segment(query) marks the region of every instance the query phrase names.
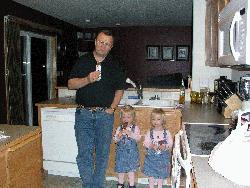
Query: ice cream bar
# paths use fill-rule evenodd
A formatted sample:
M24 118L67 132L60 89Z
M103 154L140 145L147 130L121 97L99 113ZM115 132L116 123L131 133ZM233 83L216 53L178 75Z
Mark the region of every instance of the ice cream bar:
M97 81L101 80L101 64L97 64L96 67L96 71L99 71L100 73L98 78Z

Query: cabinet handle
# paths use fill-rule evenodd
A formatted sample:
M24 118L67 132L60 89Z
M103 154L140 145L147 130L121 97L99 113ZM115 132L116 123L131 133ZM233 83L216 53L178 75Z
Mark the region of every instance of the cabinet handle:
M233 40L234 42L234 27L235 23L240 21L241 19L240 13L238 12L236 12L234 16L233 20L230 27L230 35L229 40L230 38L229 42L233 57L234 57L235 61L238 61L240 57L240 53L235 51ZM239 30L239 24L237 25L238 27L236 31L236 33L237 31L236 36L238 36ZM237 41L238 43L238 38Z

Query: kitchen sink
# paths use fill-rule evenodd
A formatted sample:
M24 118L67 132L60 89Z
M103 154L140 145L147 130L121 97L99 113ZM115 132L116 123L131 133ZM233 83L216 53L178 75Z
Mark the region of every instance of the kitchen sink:
M136 107L142 106L143 108L143 106L154 107L175 107L178 103L178 101L173 100L169 99L163 100L165 99L158 100L142 99L122 99L120 103L122 105L128 104L133 106Z

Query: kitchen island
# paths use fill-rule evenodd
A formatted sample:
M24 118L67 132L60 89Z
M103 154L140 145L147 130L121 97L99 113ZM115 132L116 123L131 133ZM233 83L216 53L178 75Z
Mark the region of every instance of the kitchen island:
M49 149L46 153L53 153L57 156L52 156L52 160L44 158L44 166L47 170L53 174L68 176L73 177L79 177L79 176L75 160L75 157L77 153L77 149L76 144L72 141L74 138L74 110L77 106L75 103L74 97L68 97L64 98L58 98L47 101L42 102L37 105L39 109L39 125L41 125L48 134L44 135L49 138L52 143L54 152ZM200 125L209 123L214 124L229 124L230 120L229 119L225 119L223 115L218 113L213 105L211 104L204 105L200 104L191 104L188 102L186 102L183 109L178 109L168 108L164 109L171 113L169 117L173 117L173 121L178 125L171 131L173 135L178 132L181 127L181 123L196 123ZM142 118L137 121L142 130L142 134L145 132L149 125L150 124L145 123L150 121L144 117L149 117L150 111L151 111L149 107L141 106L136 108L137 116ZM113 170L114 168L114 150L115 146L113 143L111 146L111 156L109 162L109 167L107 173L107 177L117 177ZM192 156L194 170L197 174L198 186L200 182L199 169L199 163L197 163L196 156ZM65 154L61 154L59 159L65 160L65 163L56 165L56 163L50 164L54 161L58 160L58 152L65 152ZM116 111L115 122L115 129L119 122L119 116L118 111ZM54 144L58 142L65 144L59 147L59 150L55 150ZM57 134L60 135L58 140L52 136ZM64 143L65 140L72 140L68 143ZM65 150L65 148L70 148L70 152ZM177 116L171 116L176 113L177 111ZM61 132L58 127L59 125L61 129ZM140 173L138 177L142 177ZM47 149L44 149L45 154Z
M65 98L59 98L46 101L37 104L39 111L39 125L41 126L43 134L42 133L43 141L43 150L44 168L51 174L73 177L79 177L79 175L76 163L77 147L75 142L74 129L74 113L77 106L74 101L74 98L70 97ZM134 106L136 111L136 121L139 126L141 130L141 133L143 136L150 127L150 114L153 107L147 106L142 106L138 105ZM168 107L163 108L167 117L167 128L169 129L173 136L180 130L181 126L181 110ZM118 175L114 173L115 159L115 144L116 143L112 142L110 151L110 155L108 167L106 177L111 179L113 179ZM119 106L115 113L114 132L120 123L119 112ZM141 159L141 163L143 163L144 157L144 149L141 141L139 144L139 148L142 160ZM139 172L138 177L143 177L143 175ZM70 148L70 152L66 148Z
M40 127L20 125L6 125L0 124L0 132L9 137L0 140L0 188L13 187L27 187L42 188L42 157L41 134L41 129Z

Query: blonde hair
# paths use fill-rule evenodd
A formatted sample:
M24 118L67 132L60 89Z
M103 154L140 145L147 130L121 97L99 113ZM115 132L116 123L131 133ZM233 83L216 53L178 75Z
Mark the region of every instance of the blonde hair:
M156 108L152 110L150 120L151 125L152 123L152 117L156 115L161 115L163 121L163 125L165 128L166 120L166 116L164 110L160 108Z
M122 107L120 113L120 120L122 117L123 113L130 113L132 115L133 119L133 124L135 121L135 109L130 105L126 105Z

